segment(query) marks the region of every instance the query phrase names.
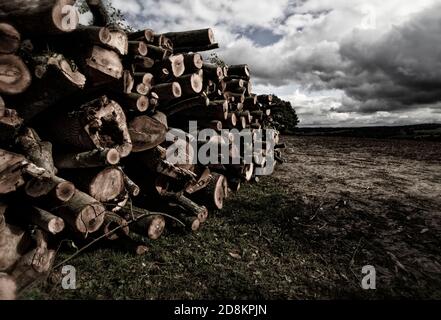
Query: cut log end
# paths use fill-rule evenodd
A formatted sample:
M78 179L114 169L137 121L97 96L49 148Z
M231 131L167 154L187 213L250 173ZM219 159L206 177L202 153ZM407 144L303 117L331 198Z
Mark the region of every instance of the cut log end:
M156 240L160 238L165 228L165 219L161 216L157 215L159 216L155 216L151 217L151 220L150 225L147 231L147 234L150 240Z
M28 69L21 59L17 56L9 54L4 55L0 55L0 93L12 95L22 93L30 86L31 82L31 75Z
M21 36L19 32L11 25L7 23L0 23L0 53L3 54L7 54L16 52L19 49L21 40Z
M67 202L73 198L76 189L73 183L66 181L60 183L55 187L54 192L56 199L57 199L62 202Z
M74 6L72 5L72 1L68 0L57 0L52 10L52 19L55 27L61 32L72 32L78 27L79 23L79 16L78 12Z
M99 173L95 177L90 184L89 193L92 197L99 201L103 203L107 203L114 200L123 193L125 189L124 176L123 172L117 168L110 167L105 169Z

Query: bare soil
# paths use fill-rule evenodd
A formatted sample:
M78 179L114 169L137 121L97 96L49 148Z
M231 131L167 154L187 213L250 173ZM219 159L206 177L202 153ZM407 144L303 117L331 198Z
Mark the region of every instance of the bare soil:
M441 143L425 142L316 137L284 137L288 147L285 153L286 163L279 167L273 176L261 178L261 183L245 186L230 199L222 212L213 212L201 231L195 234L168 233L161 239L152 243L150 253L141 258L102 245L68 262L77 268L77 289L66 291L58 283L41 285L26 292L24 298L55 299L313 299L373 299L392 298L441 299ZM377 273L376 290L361 289L362 268L367 265L375 266ZM72 252L66 251L60 255L59 260L68 257Z

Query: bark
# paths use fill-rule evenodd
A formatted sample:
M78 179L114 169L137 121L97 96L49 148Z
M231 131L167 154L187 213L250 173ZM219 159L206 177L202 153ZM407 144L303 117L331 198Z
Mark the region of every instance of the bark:
M25 183L22 170L26 163L25 158L21 155L16 154L0 149L0 194L6 194L14 191Z
M218 43L214 43L214 44L204 46L190 47L186 47L174 48L174 53L178 53L193 52L201 52L214 50L219 49L219 45Z
M201 206L197 204L188 198L183 195L179 193L174 193L168 192L164 194L163 193L163 197L169 201L176 204L180 206L192 215L196 216L200 221L202 223L203 223L207 220L208 216L208 211L206 207L205 206Z
M179 114L182 112L193 109L198 110L198 112L205 112L208 105L209 105L210 101L205 95L200 95L195 97L183 100L167 106L162 107L160 111L164 112L168 117Z
M79 153L73 153L55 154L55 163L57 168L62 169L94 168L99 167L109 166L118 164L120 160L120 155L117 150L112 148L106 149L97 149L90 151Z
M102 1L103 0L86 0L88 6L93 16L93 24L97 26L104 26L104 27L110 24L110 18L106 9Z
M189 74L195 72L199 70L203 67L203 59L201 55L197 53L185 53L184 56L185 73Z
M273 96L271 95L261 95L257 96L257 99L259 103L266 105L271 105L271 104L273 100Z
M124 69L121 60L119 56L116 52L95 45L87 50L85 55L84 53L80 60L85 61L83 68L88 76L88 78L94 86L101 85L101 84L110 82L115 79L121 79L123 75Z
M149 98L144 95L142 95L138 93L131 93L121 96L121 94L118 98L119 103L124 107L124 109L138 113L142 113L146 112L149 108Z
M31 82L31 75L26 65L23 63L22 59L15 55L11 54L0 54L0 94L15 95L23 92L30 86Z
M37 229L34 236L35 248L22 256L17 265L12 272L11 275L14 279L17 285L17 291L19 292L37 280L41 278L49 272L55 259L55 251L48 248L48 244L47 235L44 231Z
M215 82L217 82L223 79L223 77L224 77L222 68L218 66L215 64L204 62L202 68L204 73L204 77L208 79L212 80Z
M227 90L224 94L225 99L226 99L232 102L239 103L243 103L245 102L245 98L244 93L236 93L228 91Z
M148 48L145 42L141 41L129 41L128 44L128 51L131 55L142 56L146 56L148 52Z
M100 228L103 223L106 211L103 205L90 196L76 189L74 196L62 206L57 207L50 210L56 215L61 217L74 231L82 234L86 234L95 232Z
M104 149L109 148L114 148L119 152L121 157L125 157L129 155L132 150L132 144L124 112L120 105L104 96L84 105L79 109L68 114L62 113L55 114L51 119L52 126L46 129L48 136L51 136L53 141L66 146L73 146L85 151L100 148Z
M56 34L70 32L76 29L79 23L79 15L77 11L73 6L76 0L37 0L31 1L9 0L4 0L0 2L0 19L4 20L11 21L22 34L29 35Z
M112 241L120 239L121 237L125 237L129 236L130 231L128 222L123 218L117 214L110 212L106 212L104 219L104 222L101 228L103 234L105 234L107 239ZM116 231L112 231L118 228L121 227Z
M181 87L182 92L182 96L188 97L189 96L193 96L201 92L203 88L203 76L197 73L194 73L194 74L182 76L176 79L176 80L179 84Z
M180 32L171 32L163 34L173 42L175 48L184 47L191 47L211 45L215 42L214 37L214 32L210 29L203 29L199 30L195 30Z
M160 47L149 44L147 46L147 51L146 56L154 60L161 60L159 61L166 59L171 56L171 51Z
M248 65L230 65L228 68L228 77L231 78L237 78L247 80L251 79L250 78L250 73Z
M179 77L183 75L185 71L184 56L185 55L180 54L176 54L171 56L162 62L161 65L162 68L166 68L169 72L171 74L175 77Z
M0 108L3 114L0 118L0 141L10 142L14 140L14 137L18 134L19 130L23 124L23 118L19 117L17 111L13 109L5 109L7 108L2 109Z
M132 206L126 206L121 210L121 214L124 216L127 221L130 221L130 230L144 237L147 237L152 240L156 240L160 238L165 228L165 220L162 214L153 212L143 209Z
M11 270L21 257L28 249L30 245L30 238L28 233L21 229L15 226L4 223L2 227L0 227L0 272L9 271Z
M123 172L124 174L124 183L127 190L131 196L136 197L139 195L141 190L140 187ZM120 167L121 171L123 170Z
M49 177L42 177L34 178L27 182L25 186L25 192L29 197L52 203L60 204L68 201L74 196L76 189L72 183L60 178L53 175L49 175Z
M52 152L52 143L46 141L42 141L34 129L26 128L22 134L16 139L16 143L19 147L21 151L31 162L40 167L44 169L53 176L57 173L57 169L55 167Z
M29 217L30 222L38 226L49 233L54 235L59 233L64 230L65 225L64 220L44 210L37 207L30 208Z
M142 56L134 56L133 59L133 67L136 73L137 72L144 72L148 71L155 65L155 61L152 59L148 57Z
M151 117L161 123L167 130L168 128L168 120L167 116L163 113L158 111L155 111L152 115Z
M200 173L194 183L191 183L184 191L188 194L192 194L197 192L207 187L210 182L212 178L211 172L209 168L204 168Z
M165 83L153 86L151 90L151 91L156 93L159 97L160 104L169 102L182 96L182 89L179 83L177 82L173 82L171 83Z
M81 92L86 83L86 77L76 69L73 63L60 54L46 54L33 57L32 65L35 65L34 72L35 78L30 88L25 92L17 96L9 97L8 103L14 106L26 123L34 119L36 116L49 109L55 107L60 103L73 95Z
M164 142L166 138L167 128L160 122L150 117L146 116L138 116L132 120L129 124L129 131L133 145L132 152L140 152L152 149Z
M130 33L128 36L129 40L134 41L144 41L148 43L152 43L154 40L155 33L154 32L152 29L147 29L136 32Z

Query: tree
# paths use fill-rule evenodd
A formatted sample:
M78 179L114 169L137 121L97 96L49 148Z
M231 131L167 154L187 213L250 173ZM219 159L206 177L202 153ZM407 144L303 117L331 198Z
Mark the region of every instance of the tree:
M217 53L212 53L209 58L210 63L216 64L218 66L223 68L227 66L227 64L219 57Z
M129 25L125 16L122 12L121 10L117 9L111 4L111 0L102 0L110 19L111 24L114 24L118 26L123 29L131 32L135 30ZM86 0L81 0L76 2L76 5L80 14L83 14L89 12L90 10L87 4ZM89 24L93 23L92 22L91 20Z
M280 131L283 134L292 134L295 130L299 122L300 122L295 110L292 106L290 102L282 100L274 94L273 97L273 103L271 107L271 112L275 125L276 129Z

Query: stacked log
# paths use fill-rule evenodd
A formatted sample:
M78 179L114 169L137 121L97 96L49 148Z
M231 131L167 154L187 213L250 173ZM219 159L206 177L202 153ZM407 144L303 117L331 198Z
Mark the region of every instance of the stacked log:
M73 8L74 0L34 0L30 6L15 0L7 0L0 4L0 285L0 298L12 298L30 283L50 271L58 244L55 235L62 234L81 243L95 240L112 241L137 254L146 254L150 242L159 238L170 221L171 226L180 226L189 231L197 231L207 220L210 209L222 209L229 194L239 190L240 186L260 174L257 169L265 167L265 157L272 153L279 162L283 161L279 149L267 148L255 151L255 145L269 146L278 143L278 133L271 131L271 95L258 96L252 93L251 73L247 65L219 66L206 62L198 52L211 50L218 47L211 29L158 34L149 29L129 33L113 24L99 0L86 1L95 19L92 26L79 26L77 13ZM251 140L242 142L232 133L216 136L203 135L206 128L218 134L224 129L246 130ZM218 161L208 164L193 155L213 145L224 151L212 154ZM171 132L185 131L184 139L176 139ZM268 130L273 136L260 135L260 129ZM180 161L171 161L177 151ZM244 151L248 149L253 151L248 158ZM198 121L193 129L189 121Z

